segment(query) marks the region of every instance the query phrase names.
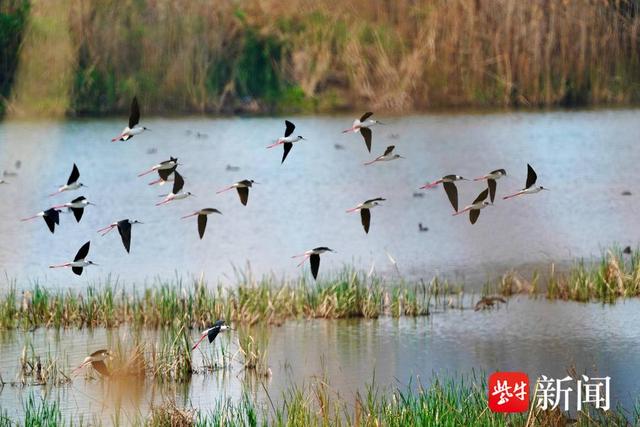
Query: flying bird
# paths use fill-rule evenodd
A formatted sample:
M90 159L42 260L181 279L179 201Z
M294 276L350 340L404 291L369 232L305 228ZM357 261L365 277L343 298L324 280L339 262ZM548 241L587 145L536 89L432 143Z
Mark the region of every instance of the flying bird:
M248 201L249 192L249 188L251 188L253 184L259 184L253 180L247 179L235 183L228 187L223 189L216 192L216 194L219 194L235 188L237 190L241 203L246 206Z
M57 191L49 195L51 197L66 191L70 191L78 189L85 186L83 183L79 182L80 173L75 163L73 165L72 171L70 175L66 184L59 187Z
M496 180L500 179L502 177L507 175L505 169L499 169L492 171L488 174L473 180L476 181L487 180L488 188L489 188L490 200L493 203L495 199L496 188L497 186Z
M206 229L207 221L207 216L214 213L223 214L219 210L212 208L205 208L194 212L194 213L181 217L183 219L189 218L193 216L197 216L198 228L200 239L202 239L204 235Z
M284 149L283 156L281 161L281 165L284 162L289 152L293 146L293 143L297 142L301 140L305 140L305 138L299 135L294 137L293 133L295 129L295 125L291 122L285 119L285 130L284 137L280 137L274 144L267 146L268 149L275 147L279 145L283 145Z
M192 348L192 351L196 349L202 341L207 337L210 343L212 343L219 333L227 330L231 330L231 327L227 325L224 320L217 320L213 325L213 326L209 328L202 332L200 339L196 342Z
M71 267L74 274L81 275L83 271L84 267L92 265L98 265L86 259L90 248L90 242L86 242L80 249L77 253L73 261L58 265L52 265L48 268L62 268Z
M35 215L27 218L21 219L21 221L28 221L37 218L42 217L50 231L53 234L55 230L55 226L59 224L59 218L60 210L53 208L51 208L44 211L42 211Z
M316 280L320 264L320 255L326 252L336 252L328 247L316 247L316 248L309 250L302 254L291 256L294 258L304 257L302 261L297 265L301 267L308 258L310 261L311 271L314 278Z
M175 169L175 168L178 164L178 159L173 157L169 157L171 158L168 160L163 161L158 164L155 165L148 170L137 175L140 177L156 171L168 170Z
M179 200L184 199L190 196L194 196L191 192L181 193L184 185L184 180L180 174L176 170L174 173L174 181L173 188L171 193L167 195L163 201L156 204L158 206L168 203L174 200Z
M475 224L480 214L480 210L492 204L486 200L489 193L489 189L487 188L481 192L471 205L465 207L463 210L453 213L454 217L465 212L469 211L469 217L471 224Z
M102 349L92 353L84 359L81 365L76 368L72 373L72 374L80 370L84 367L89 364L98 372L105 377L110 377L110 372L104 361L112 358L112 353L108 350Z
M384 124L374 119L368 119L374 114L371 112L365 112L360 118L354 121L352 127L343 131L343 133L354 132L360 132L363 137L366 146L369 152L371 152L371 148L372 134L371 127L377 124Z
M72 211L78 223L79 223L83 215L84 210L87 206L91 205L95 206L96 205L89 201L83 196L74 199L70 202L63 204L51 207L55 209L67 208Z
M424 185L419 189L430 189L442 183L443 187L452 206L457 213L458 210L458 193L456 185L454 183L455 181L468 180L462 176L456 175L446 175L440 179Z
M97 231L103 236L107 234L115 228L117 228L121 238L123 244L128 254L130 251L131 237L131 233L132 225L137 224L144 224L137 220L124 219L113 223L108 226L103 228Z
M392 146L388 146L383 154L375 159L369 162L364 163L364 165L370 165L376 162L383 161L389 161L399 159L404 157L398 154L393 154L395 147L394 145L390 145Z
M376 206L380 205L380 201L385 201L386 199L380 197L368 200L367 200L355 207L347 210L348 213L358 211L359 209L361 216L361 222L366 233L368 233L370 225L371 214L370 213L370 209Z
M527 163L527 169L528 169L526 182L525 187L521 190L513 194L503 197L504 201L505 200L521 195L526 194L534 194L539 192L543 190L550 190L542 186L536 186L535 184L537 179L537 175L533 168Z
M140 115L140 110L138 102L136 97L134 96L131 104L130 111L129 122L127 128L126 126L119 136L112 139L112 142L119 141L126 141L141 133L150 129L139 125Z
M148 183L148 185L154 185L158 184L161 186L169 182L175 182L174 174L177 168L177 165L175 165L171 168L167 169L161 169L157 170L159 178L155 180Z

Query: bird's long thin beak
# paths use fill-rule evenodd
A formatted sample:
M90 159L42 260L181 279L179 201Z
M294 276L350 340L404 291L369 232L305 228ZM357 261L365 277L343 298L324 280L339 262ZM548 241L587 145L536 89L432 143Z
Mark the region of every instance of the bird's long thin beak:
M92 202L88 202L88 205L97 206L99 205L97 205Z
M405 159L407 158L401 155L398 155L398 158Z
M92 262L92 265L98 266L100 265L94 262Z
M385 125L387 124L379 121L375 122L380 125Z

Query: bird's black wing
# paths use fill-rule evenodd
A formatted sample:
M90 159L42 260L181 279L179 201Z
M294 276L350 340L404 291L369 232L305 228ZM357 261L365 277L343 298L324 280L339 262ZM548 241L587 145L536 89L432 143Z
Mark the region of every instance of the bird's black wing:
M138 98L134 96L134 97L131 104L129 122L129 128L131 129L136 125L139 123L140 116L140 112L139 105L137 99Z
M283 163L288 155L289 152L292 148L293 144L291 143L284 143L283 146L284 150L282 159L281 163Z
M79 223L82 217L84 212L84 208L70 208L70 209L73 213L78 223Z
M71 201L71 203L76 203L80 202L84 200L86 200L86 198L84 196L80 196L76 198Z
M177 165L176 165L171 168L158 170L158 174L160 178L164 181L167 181L170 175L176 171L177 167Z
M478 209L472 209L471 211L470 209L469 217L471 224L475 224L479 216L481 211Z
M216 338L220 331L220 326L213 326L209 331L207 336L210 343L214 341L215 337Z
M487 198L489 191L489 189L484 189L473 202L472 204L475 204L485 200Z
M110 376L110 373L106 365L103 361L95 361L91 363L93 368L102 375L106 377Z
M366 234L367 232L368 234L370 223L370 217L371 219L370 210L368 209L362 209L360 210L361 216L361 221Z
M506 176L506 170L504 169L496 169L498 170L491 171L490 174L493 174L500 173L505 176Z
M373 115L373 112L365 112L358 121L363 122L366 120L371 116Z
M537 179L537 175L533 168L528 164L527 167L528 168L526 184L525 189L530 187L534 185Z
M57 221L59 217L54 217L53 214L50 214L46 212L43 218L51 233L54 233L55 229L56 221ZM57 211L55 211L56 213L57 215Z
M392 153L395 147L393 144L392 146L388 146L385 151L383 155L384 156L386 156Z
M90 241L88 241L79 249L73 261L77 261L82 260L86 258L89 252L90 246Z
M444 182L443 187L445 191L452 206L457 213L458 210L458 195L457 188L454 183L450 182Z
M59 216L60 211L54 208L51 208L46 211L45 212L46 216L50 216L54 220L55 224L59 225L60 221Z
M246 187L237 187L237 190L241 203L246 206L248 201L249 191L250 190Z
M377 198L367 200L362 204L367 204L372 202L381 201L386 201L386 199L381 197L377 197Z
M68 185L69 185L78 181L80 174L78 169L75 163L74 163L72 171L68 179L67 184Z
M131 234L131 227L132 229L131 223L127 220L121 220L117 224L118 231L121 237L122 242L125 248L128 253L130 252Z
M77 275L79 276L81 275L83 271L83 267L72 267L72 272Z
M217 320L213 323L212 327L220 327L224 325L225 324L225 320L219 319L221 320Z
M285 138L291 135L295 129L295 125L291 122L287 120L285 120L286 129L285 130L284 136Z
M174 177L174 183L172 191L173 195L177 194L183 189L184 185L184 180L182 176L176 171L175 170Z
M493 179L488 179L487 182L490 195L490 199L492 203L494 202L497 184L495 180Z
M311 271L314 278L315 279L317 279L320 263L320 255L318 254L311 254L309 258L311 267Z
M365 144L369 152L371 152L371 147L372 133L370 129L368 128L362 127L364 128L360 128L360 132L362 135L364 139Z
M207 215L204 215L200 214L197 219L198 223L198 230L200 238L201 240L203 237L205 232L207 221Z

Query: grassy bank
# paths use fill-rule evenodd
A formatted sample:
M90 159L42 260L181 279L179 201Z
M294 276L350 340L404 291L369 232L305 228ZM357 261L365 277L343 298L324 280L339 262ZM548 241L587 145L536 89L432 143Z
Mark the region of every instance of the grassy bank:
M299 0L284 3L273 0L241 0L237 2L149 0L69 0L69 30L75 51L75 71L69 90L71 101L69 114L97 114L125 112L134 93L140 97L147 112L266 112L329 111L366 106L375 111L408 111L439 107L476 106L541 106L633 103L640 99L640 51L637 46L640 17L637 0L579 0L536 2L513 0L396 0L373 0L364 7L357 1ZM45 75L47 70L32 70L38 59L23 55L24 68Z
M309 386L300 388L293 386L286 391L280 404L260 405L246 395L240 401L218 400L213 411L184 410L171 403L153 408L150 414L133 419L114 419L116 425L163 426L268 426L443 426L537 426L552 427L569 424L579 426L612 426L637 425L639 420L636 415L620 410L603 411L588 408L571 419L560 411L544 411L534 408L528 412L516 414L496 414L487 409L487 386L481 379L435 381L428 389L420 387L407 390L383 390L371 385L363 394L358 394L352 400L338 396L322 378L314 380ZM24 419L15 420L6 415L0 417L0 426L24 425L29 426L43 426L82 425L82 422L66 420L57 403L37 399L32 394L23 404ZM100 425L100 420L92 420L90 425Z

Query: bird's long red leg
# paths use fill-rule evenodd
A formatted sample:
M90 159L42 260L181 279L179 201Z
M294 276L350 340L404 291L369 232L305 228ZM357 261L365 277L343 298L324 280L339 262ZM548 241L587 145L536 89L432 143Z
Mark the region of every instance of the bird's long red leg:
M350 213L358 210L359 209L361 208L359 207L356 207L346 210L347 213Z
M21 219L20 221L28 221L39 217L39 215L36 215L26 218Z
M460 211L458 211L453 213L452 216L456 216L460 214L464 213L472 209L471 207L468 207Z
M155 168L152 168L146 171L139 174L138 173L138 177L141 177L153 172L157 170L157 168L153 167Z
M64 263L66 264L56 265L50 265L49 268L59 268L68 267L72 264L68 263Z
M91 362L89 361L85 361L87 362L84 362L79 366L72 371L71 374L72 375L79 371L85 366Z
M474 179L474 181L479 181L484 180L489 178L489 176L487 175L480 177Z
M305 253L303 260L298 264L298 267L302 266L305 262L308 258L309 260L310 255L306 255Z
M370 165L378 161L379 159L377 158L373 160L368 162L364 163L364 165Z
M205 332L195 344L192 348L192 351L196 349L202 341L207 335Z
M161 202L157 203L156 206L160 206L165 204L168 203L174 199L172 198L167 198Z
M195 216L199 214L198 212L194 212L194 213L181 217L181 219L184 219L189 218Z
M57 205L51 207L54 209L59 209L67 207L63 204L61 205Z
M48 195L50 196L47 197L52 197L57 195L61 193L61 191L59 190L55 192Z
M504 197L503 196L503 200L505 200L524 194L524 192L520 191L518 192Z
M231 187L228 187L224 189L217 191L216 194L218 194L222 193L226 191L228 191L235 188L234 186L229 186Z
M102 236L106 235L108 233L113 230L116 226L112 225L108 225L110 226L105 227L96 231L99 233L102 233Z
M424 185L421 187L419 188L422 189L429 189L434 187L443 182L441 179L440 179Z

